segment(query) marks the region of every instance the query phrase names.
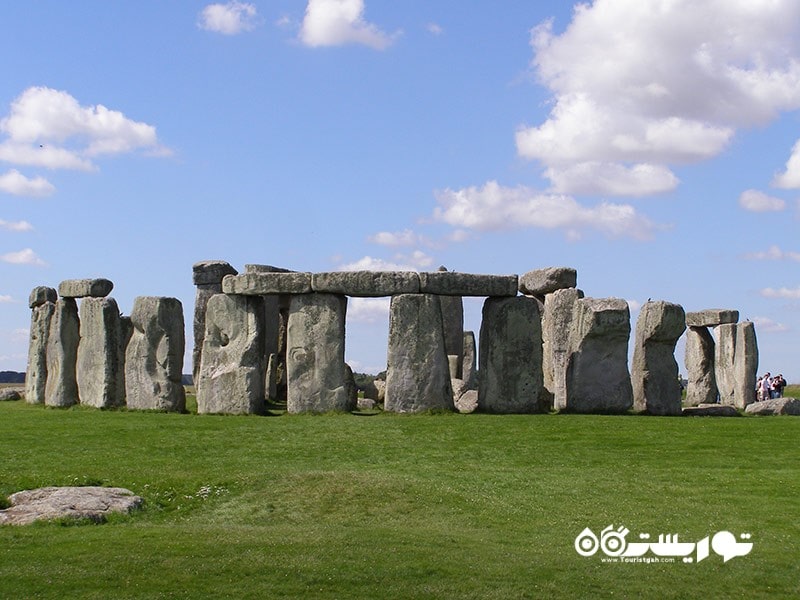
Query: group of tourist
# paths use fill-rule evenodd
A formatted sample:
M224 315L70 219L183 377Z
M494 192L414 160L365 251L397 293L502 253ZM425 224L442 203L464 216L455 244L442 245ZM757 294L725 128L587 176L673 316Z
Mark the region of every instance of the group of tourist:
M757 396L759 401L770 399L783 397L783 391L787 384L786 380L783 377L781 373L774 377L773 378L768 371L765 375L759 378L756 387Z

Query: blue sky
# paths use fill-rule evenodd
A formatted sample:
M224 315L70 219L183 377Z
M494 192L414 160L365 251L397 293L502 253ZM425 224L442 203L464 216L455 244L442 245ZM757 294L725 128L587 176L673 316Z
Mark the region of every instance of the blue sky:
M190 326L194 300L190 266L200 260L225 259L242 271L246 263L265 263L308 272L365 268L434 270L440 265L463 272L509 274L550 266L573 266L586 296L625 298L632 308L632 325L647 298L675 301L686 309L733 308L756 323L761 367L800 382L796 337L800 326L800 245L796 242L800 203L800 3L788 1L600 0L575 7L562 1L281 0L242 2L39 2L5 3L0 11L5 33L0 40L5 75L0 83L0 370L24 370L30 313L26 299L31 288L73 278L105 276L115 282L113 295L127 315L137 295L178 296ZM376 372L384 367L388 300L352 301L348 310L347 359L356 370ZM481 300L465 300L465 327L479 331Z

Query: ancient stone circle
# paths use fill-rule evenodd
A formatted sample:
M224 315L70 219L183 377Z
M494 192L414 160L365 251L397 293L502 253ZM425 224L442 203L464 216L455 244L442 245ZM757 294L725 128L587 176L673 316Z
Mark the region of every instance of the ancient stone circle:
M758 352L753 322L738 322L738 311L717 309L686 313L679 304L649 300L641 309L635 328L633 361L629 371L628 352L631 330L629 306L623 299L583 297L574 268L558 267L534 270L522 275L482 275L453 272L295 272L266 265L246 265L243 275L225 261L203 261L192 266L195 287L193 372L199 413L256 414L265 412L268 401L285 401L289 413L347 411L357 409L357 395L352 372L344 359L347 297L391 297L386 383L375 381L375 399L380 385L385 411L402 413L434 410L503 413L537 413L555 410L579 413L622 413L632 410L657 415L681 415L681 391L674 351L678 339L688 327L686 347L687 404L694 406L711 403L742 409L754 402ZM130 317L121 316L107 279L66 280L57 288L35 287L30 296L32 315L26 387L27 402L66 407L78 403L101 408L183 411L186 403L181 378L185 342L182 304L173 297L137 297ZM478 353L473 332L462 330L464 296L485 297Z

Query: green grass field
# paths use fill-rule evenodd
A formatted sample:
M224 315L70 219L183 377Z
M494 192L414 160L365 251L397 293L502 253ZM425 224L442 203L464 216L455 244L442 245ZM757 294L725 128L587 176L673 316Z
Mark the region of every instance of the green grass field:
M626 416L361 415L232 417L103 411L81 408L58 410L11 401L0 405L0 495L44 485L100 484L126 487L145 498L145 509L102 525L52 523L0 528L0 598L608 598L721 598L800 597L797 564L800 554L798 442L800 419L785 417L749 418L665 418ZM674 534L691 543L723 530L752 533L753 551L725 562L714 552L700 563L605 563L599 554L583 558L573 549L576 536L587 526L597 533L609 524L630 528L629 543L641 533Z

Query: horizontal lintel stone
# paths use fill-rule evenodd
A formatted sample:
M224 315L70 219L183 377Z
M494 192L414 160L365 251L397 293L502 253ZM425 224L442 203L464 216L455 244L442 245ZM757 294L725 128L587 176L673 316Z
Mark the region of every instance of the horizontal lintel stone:
M519 291L524 294L535 296L543 296L561 289L577 288L577 273L576 269L568 267L549 267L530 271L520 276L519 281Z
M292 272L288 273L274 272L261 272L257 273L247 273L240 275L226 275L222 282L222 291L227 294L246 295L298 294L311 293L311 273L304 273Z
M218 260L199 261L193 265L193 281L194 285L207 285L214 284L219 285L226 275L235 275L239 272L226 261Z
M342 272L328 272L316 273L312 275L312 288L314 292L332 293L360 297L378 297L389 296L407 293L419 293L420 289L419 273L411 271L344 271Z
M59 284L58 293L62 298L103 297L108 296L113 288L113 284L110 280L101 278L95 279L76 279L63 281Z
M486 275L444 271L442 272L419 272L420 284L420 293L459 296L516 296L518 289L518 275Z
M739 318L739 312L736 310L722 309L707 309L702 311L686 312L686 325L690 327L712 327L724 324L728 324L737 323Z

